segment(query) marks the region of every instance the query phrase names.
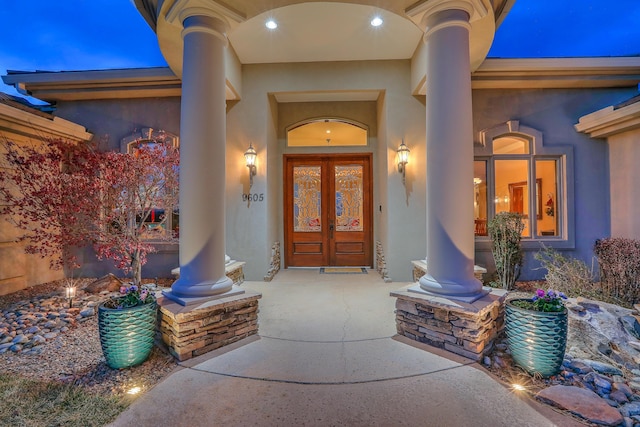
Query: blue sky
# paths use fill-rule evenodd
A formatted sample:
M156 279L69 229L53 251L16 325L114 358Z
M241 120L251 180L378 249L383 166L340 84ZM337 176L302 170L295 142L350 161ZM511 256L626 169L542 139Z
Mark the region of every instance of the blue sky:
M6 74L6 69L26 71L42 70L51 71L166 66L154 34L129 0L1 0L3 21L0 27L0 75ZM489 56L506 58L531 57L618 56L640 55L640 0L518 0L497 33ZM0 90L15 94L14 88L0 84Z
M588 56L640 56L640 0L516 0L515 4L497 32L489 56L494 57L565 57Z

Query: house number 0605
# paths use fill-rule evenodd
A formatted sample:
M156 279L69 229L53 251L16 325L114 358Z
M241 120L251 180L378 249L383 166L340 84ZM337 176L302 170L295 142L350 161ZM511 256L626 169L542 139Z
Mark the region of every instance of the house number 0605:
M242 197L243 201L247 201L260 202L264 201L264 193L259 193L261 194L255 193L243 193Z

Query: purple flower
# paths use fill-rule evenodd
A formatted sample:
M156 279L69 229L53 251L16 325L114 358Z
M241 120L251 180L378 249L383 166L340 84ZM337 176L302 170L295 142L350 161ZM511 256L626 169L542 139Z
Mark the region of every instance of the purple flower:
M565 308L562 299L567 299L566 295L563 293L549 288L546 292L541 289L537 289L537 290L531 299L531 307L526 307L533 310L545 312L562 312Z
M129 289L130 292L136 292L138 289L139 288L135 285L132 285Z

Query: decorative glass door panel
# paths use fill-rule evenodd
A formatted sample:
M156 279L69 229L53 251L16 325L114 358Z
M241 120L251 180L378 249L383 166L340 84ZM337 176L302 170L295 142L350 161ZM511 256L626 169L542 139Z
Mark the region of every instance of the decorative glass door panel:
M285 169L284 184L285 267L294 266L372 266L372 215L371 154L348 154L346 155L285 155L284 160Z
M363 196L362 192L363 170L362 165L350 165L346 166L335 166L335 215L336 231L363 231Z
M293 191L294 227L294 232L318 232L322 230L321 223L321 166L294 166L293 171Z

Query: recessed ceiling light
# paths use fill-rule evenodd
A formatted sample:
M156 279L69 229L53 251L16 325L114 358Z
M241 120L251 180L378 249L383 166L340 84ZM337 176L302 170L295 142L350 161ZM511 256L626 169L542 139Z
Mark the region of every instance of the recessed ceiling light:
M273 20L268 20L265 24L265 25L267 28L272 30L277 28L278 26L278 24Z
M383 21L379 16L377 16L373 18L370 23L372 26L377 27L381 25L382 25Z

